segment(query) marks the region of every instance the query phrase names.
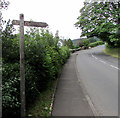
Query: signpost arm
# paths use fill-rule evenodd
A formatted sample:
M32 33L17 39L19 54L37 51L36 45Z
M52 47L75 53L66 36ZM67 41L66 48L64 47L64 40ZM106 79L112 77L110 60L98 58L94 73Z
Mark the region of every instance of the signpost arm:
M21 97L21 118L25 118L25 67L24 52L24 15L22 14L20 14L20 91L21 95L20 93Z

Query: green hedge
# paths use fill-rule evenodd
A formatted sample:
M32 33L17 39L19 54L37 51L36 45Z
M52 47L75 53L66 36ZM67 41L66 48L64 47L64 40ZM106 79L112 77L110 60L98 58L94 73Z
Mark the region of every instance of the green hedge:
M106 47L104 51L107 55L110 55L114 57L120 58L120 48L113 47L109 47L108 43L107 45L106 43Z
M31 29L25 36L25 68L26 88L26 107L28 108L31 103L33 103L36 98L41 92L46 90L49 84L52 80L57 78L59 72L62 66L66 61L69 58L70 54L68 47L62 46L64 47L60 47L57 45L59 39L55 37L47 30L41 30ZM19 70L19 34L15 35L11 35L13 34L7 32L12 30L10 25L9 30L4 30L2 33L2 40L3 46L2 45L3 54L3 72L2 76L3 86L2 91L3 91L2 95L3 103L3 117L13 116L20 117L20 84L19 75L20 77Z
M102 41L96 41L98 42L91 43L90 42L89 47L93 47L104 44L104 42Z

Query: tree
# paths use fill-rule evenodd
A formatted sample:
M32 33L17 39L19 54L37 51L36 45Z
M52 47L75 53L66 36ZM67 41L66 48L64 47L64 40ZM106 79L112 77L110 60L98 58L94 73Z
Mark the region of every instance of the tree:
M57 30L55 34L55 37L58 38L59 38L59 31Z
M71 39L69 38L67 41L65 38L64 43L64 45L67 46L72 49L73 47L73 43Z
M9 2L4 0L1 0L0 3L0 32L2 29L2 24L4 23L1 10L3 9L7 9L9 4Z
M82 29L82 36L92 37L95 36L99 37L104 41L108 42L109 45L115 45L115 40L113 41L111 41L111 35L114 36L114 39L118 39L116 41L119 39L120 35L120 6L120 2L92 2L94 3L89 2L85 2L84 5L84 6L80 11L80 16L76 19L78 20L75 24L76 27Z

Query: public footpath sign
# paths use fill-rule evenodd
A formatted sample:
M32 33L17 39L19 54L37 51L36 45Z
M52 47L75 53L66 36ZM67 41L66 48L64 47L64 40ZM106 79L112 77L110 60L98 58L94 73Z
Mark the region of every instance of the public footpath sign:
M21 104L21 118L25 118L26 114L26 110L25 105L26 107L25 98L25 66L24 51L24 26L40 27L44 28L48 26L48 24L44 22L38 22L28 21L24 21L24 14L20 14L20 20L13 20L12 23L14 25L19 25L20 27L20 90Z
M47 27L49 25L46 23L42 22L38 22L28 21L24 21L24 26L28 26L39 27ZM13 19L12 24L16 25L20 25L20 21L18 20L14 20Z

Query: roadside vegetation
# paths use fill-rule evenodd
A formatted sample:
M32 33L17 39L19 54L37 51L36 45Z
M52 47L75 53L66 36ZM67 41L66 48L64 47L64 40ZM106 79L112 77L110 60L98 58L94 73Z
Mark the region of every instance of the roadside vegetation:
M95 47L99 45L103 45L105 43L102 41L97 41L92 43L91 44L90 42L89 47Z
M60 46L58 42L60 41L57 31L55 36L48 30L31 28L31 29L26 32L25 37L25 81L26 109L26 116L35 117L37 118L41 116L45 117L47 116L51 116L52 107L53 99L53 95L55 91L58 76L64 64L67 60L69 58L70 54L69 48L66 46ZM19 40L20 34L14 34L15 29L14 28L11 23L10 20L6 23L7 22L3 20L2 14L1 12L0 19L0 35L1 39L0 43L2 52L2 56L0 57L0 61L2 68L2 86L0 81L0 86L2 90L2 118L8 118L10 117L15 118L13 117L19 118L21 117L20 112L21 112L20 107L21 107L20 98L20 74L19 70L20 66L19 61ZM7 9L9 4L9 2L5 0L2 0L1 3L0 9Z
M91 37L93 38L83 39L85 40L80 40L78 43L78 45L74 45L71 39L65 40L64 41L64 45L70 48L70 51L73 53L77 51L84 50L82 49L87 49L101 45L105 44L104 43L104 42L96 37Z
M86 36L88 40L90 38L91 38L95 36L99 38L101 40L107 44L106 48L105 53L110 54L110 52L111 52L113 56L120 47L120 13L119 9L120 7L120 3L119 1L113 2L93 2L87 1L89 2L84 2L84 6L81 10L80 8L80 16L78 16L77 21L75 24L76 27L81 29L82 31L81 37ZM96 43L92 43L94 44L90 44L91 47L91 45L94 46L98 44Z
M49 109L50 105L49 107L52 97L54 85L53 83L55 82L62 67L69 57L70 56L69 49L66 45L61 47L58 45L59 37L58 35L54 36L53 35L53 34L49 32L49 30L31 28L25 35L25 75L26 83L25 87L26 91L26 106L27 110L29 110L34 114L30 108L34 108L32 104L36 104L35 101L41 100L39 104L40 109L38 109L39 116L49 115L50 110ZM4 30L2 30L2 61L2 90L3 118L6 117L10 117L8 116L15 117L13 116L19 117L20 115L20 80L19 75L20 77L19 68L19 34L13 34L14 30L15 30L11 24L10 25L10 21L8 21Z
M120 58L120 48L114 48L107 46L106 45L106 50L105 48L104 53L108 54L106 55L112 55L110 56L115 57Z
M30 117L38 118L42 116L46 117L50 117L52 112L54 97L56 87L57 83L57 80L52 81L50 82L48 87L47 90L46 90L42 92L40 93L42 94L39 94L35 101L31 105L28 109L27 112L27 116Z

